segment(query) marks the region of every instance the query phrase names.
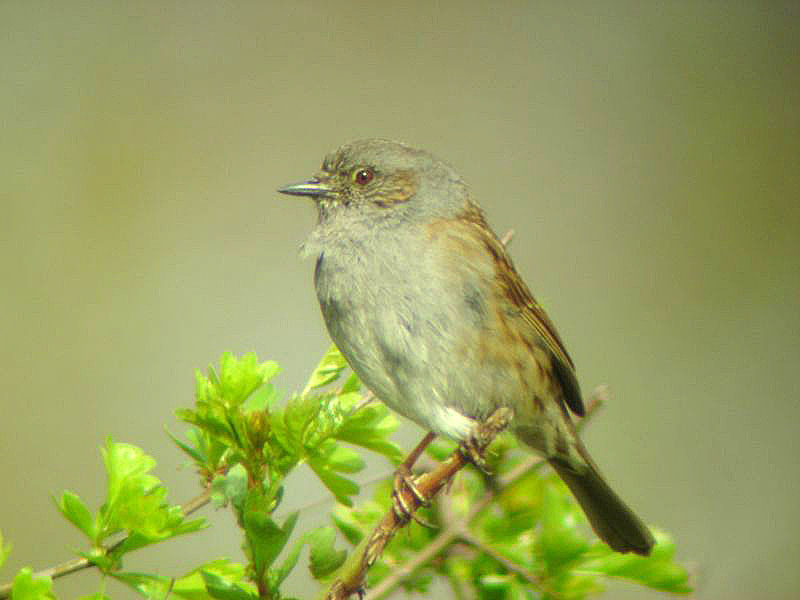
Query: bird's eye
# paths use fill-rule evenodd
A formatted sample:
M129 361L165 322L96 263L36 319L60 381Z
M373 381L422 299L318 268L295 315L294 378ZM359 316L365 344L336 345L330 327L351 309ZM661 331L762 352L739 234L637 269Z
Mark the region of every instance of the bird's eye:
M374 177L374 173L371 169L367 168L360 168L354 172L353 177L353 181L357 184L362 186L367 184L372 181Z

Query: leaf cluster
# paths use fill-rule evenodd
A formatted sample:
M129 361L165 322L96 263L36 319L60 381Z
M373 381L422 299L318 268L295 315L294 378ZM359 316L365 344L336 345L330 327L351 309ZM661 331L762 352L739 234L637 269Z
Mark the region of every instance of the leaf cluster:
M292 538L298 519L297 511L280 521L272 516L282 503L285 478L296 468L306 463L339 502L349 506L360 488L351 476L363 469L365 462L354 448L359 447L378 453L396 463L402 458L399 448L388 439L398 422L381 403L363 404L358 378L351 374L336 388L347 367L337 349L331 348L313 371L303 392L283 401L272 382L280 367L273 361L260 362L253 353L238 357L224 353L218 368L196 373L194 407L176 411L179 419L190 425L183 438L169 434L178 447L187 454L215 504L231 506L241 528L246 565L218 559L199 566L179 577L123 571L123 556L132 551L207 527L205 519L187 520L180 507L166 503L166 487L151 473L156 461L134 445L108 441L101 450L108 480L106 500L94 514L78 495L67 490L55 502L61 513L86 536L89 549L78 554L106 576L123 582L147 598L166 598L242 600L256 598L280 599L280 586L294 568L305 545L310 547L310 570L313 577L324 578L341 564L345 552L334 549L335 531L329 526ZM35 575L29 568L19 571L10 592L14 599L53 598L51 577ZM0 565L11 548L0 541ZM104 585L91 597L105 598Z
M275 362L259 363L255 355L246 355L240 359L228 354L222 357L218 374L213 368L206 374L197 373L195 408L178 411L178 417L190 425L186 442L173 438L189 457L212 491L212 499L218 504L231 506L243 531L243 549L248 561L246 574L256 590L220 578L208 583L211 596L238 600L246 598L281 598L280 586L295 566L304 545L310 545L311 574L319 579L339 566L343 552L333 550L333 529L328 527L297 537L285 553L299 517L296 511L279 523L272 515L282 503L285 478L298 466L307 464L338 502L349 506L360 488L350 476L364 469L365 462L354 448L361 447L377 452L396 463L401 457L400 449L387 438L396 429L397 421L382 404L363 404L359 382L353 374L336 387L346 368L346 363L335 348L330 348L312 374L302 393L292 395L284 404L271 381L279 370Z
M431 527L412 522L406 534L395 536L380 559L368 572L368 588L386 592L397 584L407 591L427 595L432 580L438 579L450 583L456 598L477 597L491 600L544 599L578 600L601 592L606 578L622 579L660 591L681 594L690 592L687 570L674 561L674 544L666 533L654 530L657 543L650 557L616 553L592 534L584 515L563 483L555 475L539 473L542 462L535 463L512 481L505 478L523 460L530 462L530 457L520 453L511 436L502 436L490 449L492 476L470 468L461 472L448 493L433 505L421 510L421 519ZM388 508L389 483L377 489L372 499L355 509L340 506L334 511L333 520L339 532L353 545L359 544L369 533ZM451 443L436 443L427 451L432 458L441 459L453 452ZM409 565L414 566L407 575L398 578L397 573ZM428 553L427 548L439 548L435 553Z
M66 491L55 501L59 512L86 537L87 547L76 560L97 567L103 576L99 590L85 598L106 599L105 581L111 577L147 598L197 600L281 600L283 584L308 547L309 572L315 580L332 582L349 555L339 540L358 545L390 508L391 480L376 484L372 498L355 508L352 503L360 488L352 477L366 465L358 451L373 451L395 464L402 460L400 449L389 439L398 422L380 402L365 402L356 376L348 372L342 355L332 346L312 372L303 391L284 398L272 383L280 368L274 361L260 362L254 354L222 356L218 367L196 373L195 406L176 412L189 429L181 436L168 434L190 460L208 497L218 506L229 506L241 530L244 565L223 558L206 562L179 576L125 571L122 559L130 552L208 527L205 519L187 519L187 509L168 503L165 485L152 473L156 461L134 445L107 440L101 450L107 478L106 498L95 512L74 492ZM689 591L686 571L673 561L674 547L667 534L656 532L658 543L651 558L616 554L593 537L582 514L563 485L554 476L542 476L535 467L512 481L505 476L522 458L510 436L500 436L491 447L491 476L465 469L442 499L422 511L421 517L433 525L432 529L412 524L403 535L397 535L368 573L368 587L401 585L408 592L426 594L434 578L449 582L457 596L496 599L541 598L578 599L599 592L606 577L620 578L663 591L681 593ZM278 519L275 514L283 502L286 477L303 465L308 465L337 502L330 525L298 534L299 512ZM11 586L0 587L0 598L30 600L55 598L51 576L75 570L71 567L37 575L28 567L18 572ZM454 450L454 444L437 441L428 450L429 459L442 460ZM0 536L0 567L11 550ZM400 578L397 572L409 563L411 572ZM187 504L193 510L204 501Z

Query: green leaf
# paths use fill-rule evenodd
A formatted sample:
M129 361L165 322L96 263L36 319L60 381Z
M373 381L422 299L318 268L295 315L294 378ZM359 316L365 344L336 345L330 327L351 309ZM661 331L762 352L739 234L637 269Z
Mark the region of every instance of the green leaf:
M182 409L176 412L178 418L198 428L204 434L197 441L194 448L178 443L200 466L206 476L217 471L220 466L220 460L228 445L234 451L240 451L248 456L263 443L265 432L259 427L257 432L249 429L247 415L264 413L278 394L268 382L279 370L278 364L271 360L260 364L255 354L246 354L239 359L230 353L224 353L220 360L219 375L209 366L207 377L198 371L196 375L195 409Z
M273 360L269 360L260 364L259 367L263 383L267 383L281 371L281 368L277 362Z
M171 506L166 501L166 490L155 476L147 472L155 466L155 461L133 445L113 442L110 437L102 450L108 478L107 499L98 513L95 544L100 544L106 536L126 529L130 535L114 552L114 558L119 559L124 553L151 543L198 530L206 526L204 519L186 521L179 506Z
M289 515L281 527L266 514L260 510L249 510L244 513L244 523L246 539L251 550L254 569L258 577L262 577L283 549L287 542L296 524L299 512L295 512Z
M172 596L188 600L209 600L214 597L207 591L206 582L202 573L218 577L217 582L221 580L226 582L231 586L237 586L252 594L253 598L257 596L252 585L244 581L245 568L242 564L232 562L227 559L220 559L203 564L176 580L172 587ZM167 596L155 596L160 599Z
M495 513L485 513L482 518L482 527L488 538L498 543L516 543L523 534L530 532L534 525L540 521L542 502L542 484L539 476L534 471L530 471L505 488L498 495L497 504L502 510Z
M541 530L534 547L536 553L547 565L552 572L564 568L566 564L575 560L588 550L589 543L581 532L579 528L583 521L582 515L563 484L553 476L542 480L541 499L542 497Z
M139 531L130 531L127 537L119 545L114 547L113 558L116 562L125 554L146 546L175 537L199 531L208 527L207 519L184 520L179 507L175 506L169 508L171 522L164 529L155 532Z
M167 598L171 586L173 582L172 578L151 574L128 572L113 572L109 574L115 579L129 586L147 598Z
M191 428L186 433L187 438L201 451L206 459L207 470L211 473L216 472L222 465L222 459L229 450L229 446L222 441L212 437L202 430L195 428Z
M322 579L334 572L344 563L347 554L345 550L336 550L334 546L336 536L335 531L332 526L324 526L315 530L307 535L307 539L310 546L310 569L312 576L316 579Z
M520 582L518 579L514 579L511 583L510 587L506 596L507 600L530 600L530 584Z
M358 522L354 517L352 511L341 506L336 506L332 515L332 519L337 529L342 533L349 543L355 546L363 539L365 532L360 526Z
M0 567L2 567L10 553L13 546L9 543L5 544L3 539L2 532L0 532Z
M175 414L182 420L197 427L209 435L220 440L225 442L230 445L239 446L239 440L236 432L232 426L224 409L221 405L211 406L203 406L198 403L198 411L194 411L186 409L179 409Z
M279 372L279 366L273 361L268 361L260 364L255 353L248 353L237 359L232 353L224 353L221 358L218 390L223 401L226 406L238 406L245 402L253 392Z
M314 457L308 460L309 465L323 483L335 497L337 501L347 506L352 506L351 496L358 494L359 490L359 486L351 480L339 475L333 471L319 458Z
M358 377L355 373L351 373L351 374L345 382L342 387L341 392L346 393L359 392L361 388L361 383Z
M130 444L116 443L109 437L105 447L101 449L106 469L108 481L107 504L113 506L122 498L134 492L133 487L138 491L152 490L157 487L161 482L155 477L146 473L156 466L156 461L151 457L143 453L142 450Z
M52 579L49 577L34 577L32 569L26 567L19 571L14 580L11 592L11 600L56 600L52 590Z
M270 429L271 435L270 444L274 454L279 454L286 459L291 458L291 466L295 466L294 465L302 454L303 450L302 440L297 439L289 429L285 419L285 413L283 410L270 414ZM286 472L287 470L292 467L287 467Z
M188 455L191 457L194 462L200 465L205 466L207 459L205 455L199 450L181 441L180 439L165 428L168 435L177 446Z
M323 459L328 467L332 470L347 473L355 473L361 471L365 465L363 458L358 453L351 449L337 444L332 449Z
M270 409L275 400L278 398L278 393L272 384L267 384L259 387L250 395L242 406L242 410L246 413L257 412L264 412Z
M437 438L426 448L426 453L434 459L441 462L447 459L457 449L457 444L447 439Z
M612 551L603 545L599 544L594 548L593 557L582 563L580 567L581 571L596 573L631 580L655 589L675 593L690 593L689 576L687 570L674 562L674 545L670 537L666 533L656 530L652 530L657 541L650 556L646 557L632 554L620 554Z
M221 460L230 447L217 437L210 435L208 431L194 425L184 433L189 440L188 444L181 441L167 429L167 433L180 449L191 457L201 473L207 477L219 470L221 466ZM182 420L190 422L196 418L194 411L183 411L192 415ZM226 426L224 437L227 441L230 433Z
M382 403L370 403L346 418L333 434L336 439L354 444L384 455L393 461L398 462L403 458L403 451L387 438L396 430L399 422Z
M580 599L595 595L601 594L603 590L602 581L601 577L593 574L587 574L582 571L576 566L572 571L562 573L558 576L550 579L550 584L553 593L550 597L556 597L570 599Z
M358 542L366 534L371 531L383 516L390 505L391 490L393 485L391 481L387 480L380 483L374 487L374 499L361 503L354 509L341 504L335 507L333 512L334 524L341 522L343 526L340 530L351 543L356 544L351 538L359 537ZM353 530L348 534L347 529Z
M248 490L248 476L245 468L242 464L238 463L229 468L225 475L217 475L212 482L212 494L217 505L223 505L230 501L237 509L242 506Z
M493 594L502 594L502 597L506 597L511 587L514 577L513 575L505 574L493 574L495 573L485 575L480 578L480 583L482 587L482 591L484 595Z
M204 581L207 591L212 598L223 600L255 600L257 596L240 586L214 573L206 571L201 571L201 575Z
M62 495L62 498L55 503L62 514L91 540L96 542L97 532L95 522L90 512L79 496L66 490Z
M342 372L347 366L346 361L335 345L331 345L311 375L302 393L304 396L313 390L318 389L327 385L338 379Z
M291 549L279 567L270 573L272 589L277 589L288 576L295 567L298 561L300 553L306 542L305 537L301 537L295 541Z
M283 420L286 426L287 433L294 445L299 444L304 445L306 440L306 433L310 428L319 429L322 424L318 420L322 407L320 398L313 396L303 396L292 398L287 404L283 412Z

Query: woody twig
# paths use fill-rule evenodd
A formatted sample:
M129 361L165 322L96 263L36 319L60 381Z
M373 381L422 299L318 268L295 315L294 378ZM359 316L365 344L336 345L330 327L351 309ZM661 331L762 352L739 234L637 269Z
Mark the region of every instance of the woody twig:
M371 534L362 541L340 571L338 577L324 595L325 600L346 600L350 595L363 593L364 581L368 570L382 554L385 548L397 531L409 522L393 509L389 510ZM402 495L403 504L412 513L425 503L433 499L454 475L468 463L465 453L459 449L432 471L421 476L414 481L420 497L406 487L397 492ZM507 408L500 408L475 430L474 447L482 453L491 442L510 422L513 412Z

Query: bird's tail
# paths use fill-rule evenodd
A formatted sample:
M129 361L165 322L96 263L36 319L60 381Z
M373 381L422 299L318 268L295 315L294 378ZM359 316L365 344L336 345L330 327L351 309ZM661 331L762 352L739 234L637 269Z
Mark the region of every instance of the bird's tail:
M586 455L586 461L578 471L566 461L557 457L550 458L549 463L569 488L583 509L596 534L613 549L618 552L632 552L642 555L649 555L654 543L653 535L644 524L610 487L594 465L592 460ZM585 449L581 448L581 454L585 454Z

